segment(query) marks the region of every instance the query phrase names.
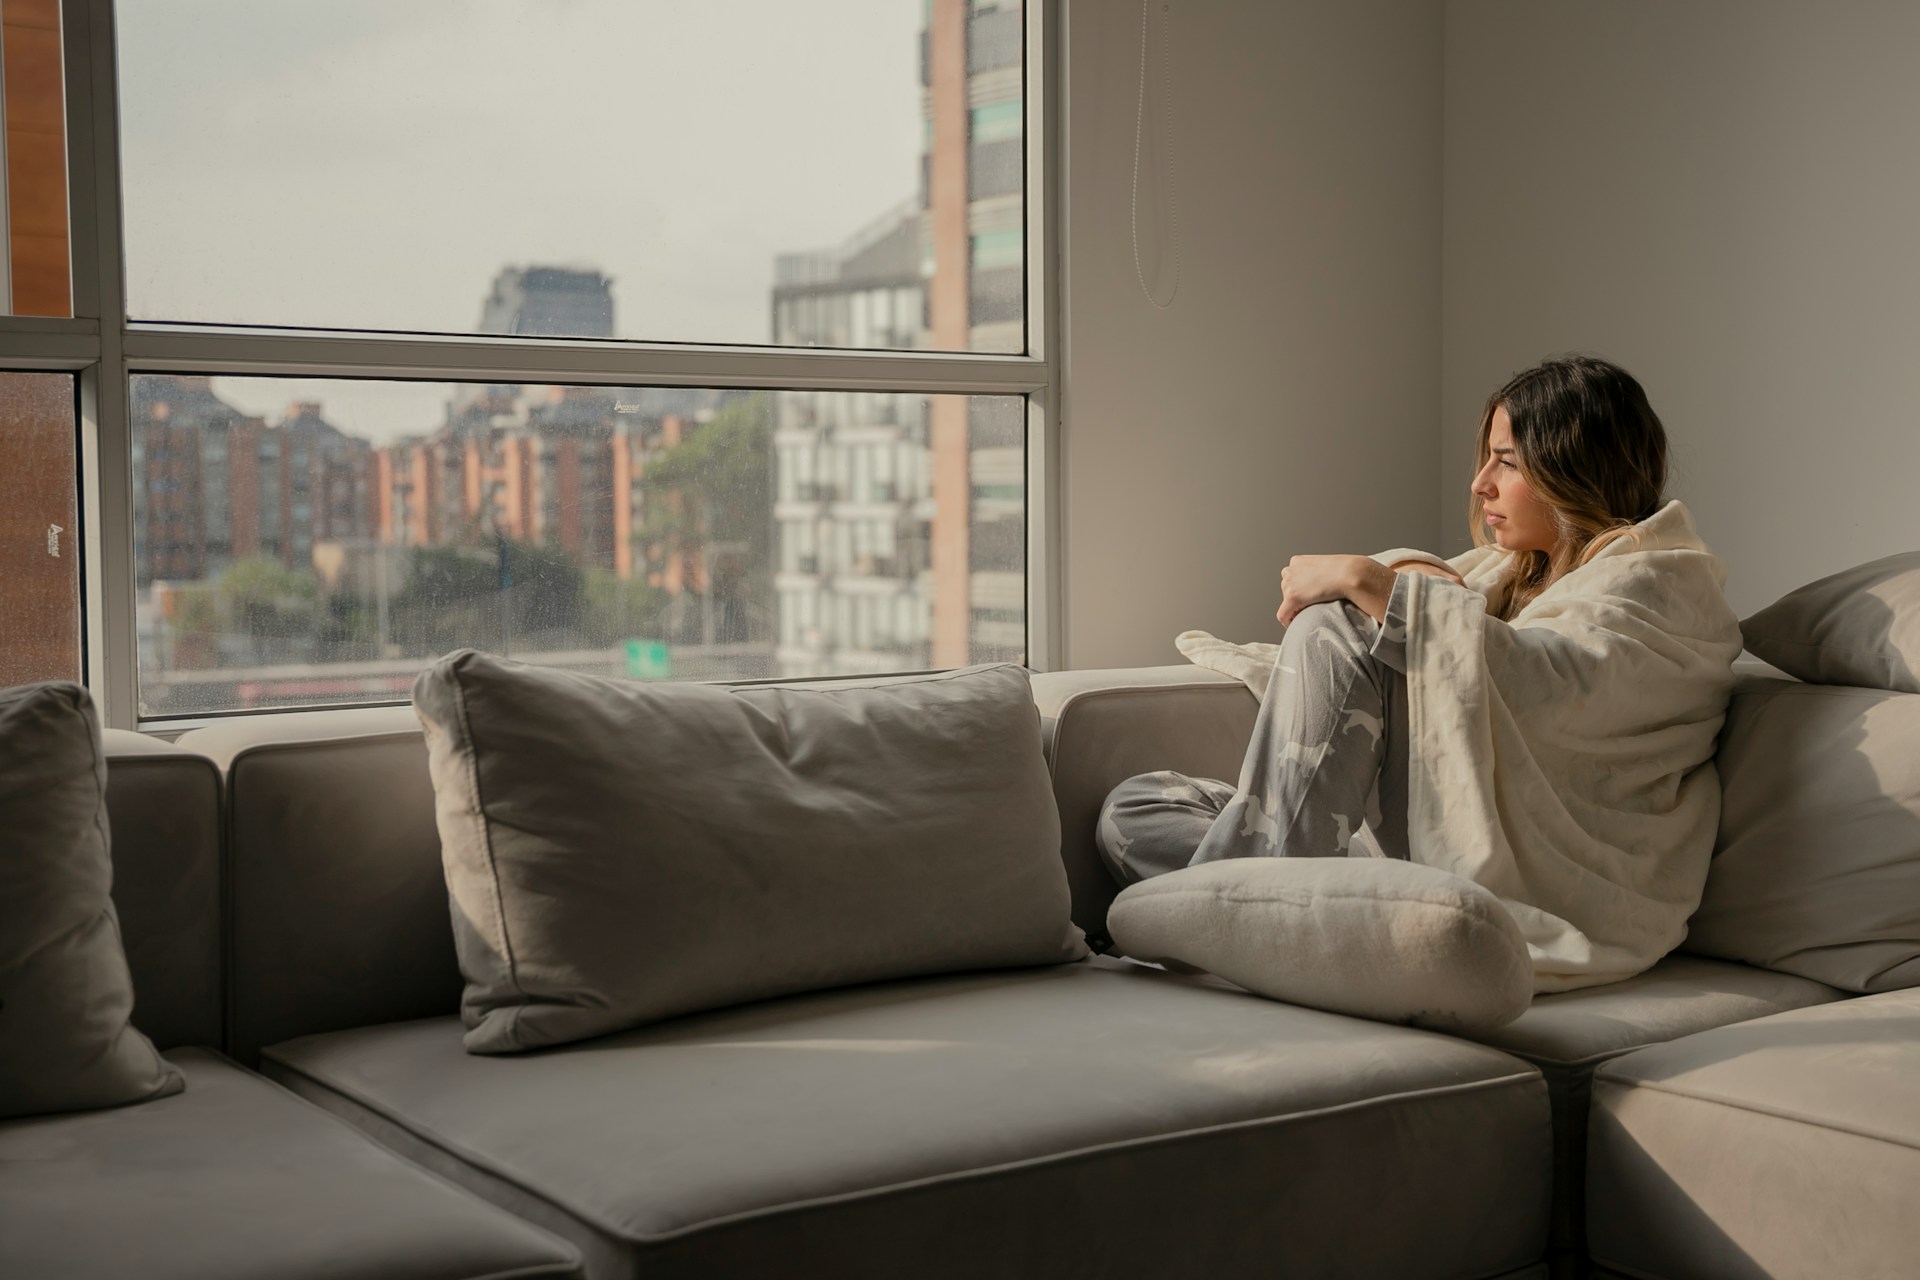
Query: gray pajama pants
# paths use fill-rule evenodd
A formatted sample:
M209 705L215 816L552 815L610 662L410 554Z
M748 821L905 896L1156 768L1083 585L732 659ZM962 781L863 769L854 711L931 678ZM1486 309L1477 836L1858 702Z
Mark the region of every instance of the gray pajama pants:
M1192 865L1239 857L1348 856L1353 833L1366 821L1387 856L1407 859L1406 819L1407 767L1404 587L1400 575L1381 624L1347 600L1329 601L1303 608L1287 628L1236 784L1165 771L1136 775L1117 786L1103 805L1096 842L1115 880L1127 884Z

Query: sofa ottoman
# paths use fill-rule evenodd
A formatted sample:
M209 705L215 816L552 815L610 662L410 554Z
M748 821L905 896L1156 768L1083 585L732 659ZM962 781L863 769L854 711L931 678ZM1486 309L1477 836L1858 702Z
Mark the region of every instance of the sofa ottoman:
M1674 954L1632 980L1541 997L1517 1020L1479 1039L1539 1068L1546 1083L1552 1113L1553 1153L1552 1191L1549 1209L1549 1259L1554 1275L1579 1276L1586 1268L1585 1222L1588 1109L1594 1072L1605 1064L1644 1046L1661 1044L1696 1032L1841 999L1845 994L1810 980L1703 957ZM1233 984L1209 974L1167 975L1166 980L1235 991Z
M134 993L133 1022L183 1075L187 1086L179 1094L98 1110L22 1117L0 1122L0 1275L12 1280L263 1277L419 1280L579 1275L579 1259L567 1245L398 1158L356 1131L205 1047L224 1041L220 773L208 758L144 735L107 729L102 735L116 910Z
M757 1274L775 1260L790 1275L968 1277L991 1275L1477 1277L1533 1275L1544 1246L1551 1146L1545 1085L1537 1071L1497 1051L1447 1037L1286 1006L1238 991L1203 988L1122 960L1098 958L1078 963L878 983L736 1006L539 1053L491 1058L464 1053L459 1020L447 1017L312 1036L267 1049L262 1069L418 1162L576 1243L596 1278Z
M1618 983L1539 997L1517 1021L1479 1038L1539 1067L1549 1085L1555 1138L1554 1185L1550 1239L1560 1274L1578 1274L1585 1253L1585 1174L1589 1099L1594 1072L1608 1062L1641 1047L1660 1044L1706 1030L1843 999L1844 993L1802 977L1676 952L1638 976Z
M401 1159L334 1118L206 1050L183 1049L167 1055L187 1081L182 1093L124 1107L0 1122L0 1274L11 1280L227 1280L346 1280L460 1280L464 1278L577 1276L580 1264L572 1251L546 1233L499 1211Z
M1588 1238L1592 1257L1617 1275L1673 1280L1904 1279L1920 1268L1920 988L1857 998L1722 1028L1620 1057L1596 1072L1589 1143Z

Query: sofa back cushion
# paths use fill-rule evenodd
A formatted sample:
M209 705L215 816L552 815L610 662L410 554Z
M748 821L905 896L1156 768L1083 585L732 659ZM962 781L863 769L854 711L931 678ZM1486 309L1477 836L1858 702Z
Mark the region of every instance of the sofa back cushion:
M228 1052L250 1066L262 1047L299 1036L378 1023L451 1015L458 1007L461 982L452 939L425 744L410 706L239 716L181 736L177 744L209 757L226 772L230 923L228 935L229 1012Z
M1920 985L1920 694L1744 678L1731 701L1716 760L1723 788L1720 831L1702 902L1690 923L1684 950L1804 976L1851 992L1874 992Z
M1026 672L1010 665L973 668L871 687L841 684L804 688L618 682L460 652L438 662L417 680L413 699L426 731L455 936L467 984L462 1009L472 1052L506 1052L563 1043L698 1010L795 992L928 973L1076 961L1089 952L1070 920L1056 814Z
M106 798L111 834L114 902L135 996L132 1022L162 1050L185 1046L219 1047L223 1044L221 885L221 778L212 760L156 738L125 730L102 730L108 780Z
M1741 623L1746 649L1802 681L1920 693L1920 550L1881 558L1828 576L1793 591Z
M111 892L112 868L105 796L107 777L98 724L87 691L73 683L44 683L0 690L0 924L0 1119L117 1106L180 1090L183 1079L130 1022L134 995Z

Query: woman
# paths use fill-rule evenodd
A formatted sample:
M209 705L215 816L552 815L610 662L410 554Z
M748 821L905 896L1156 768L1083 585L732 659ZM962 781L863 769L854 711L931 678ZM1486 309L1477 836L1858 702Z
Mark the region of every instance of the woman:
M1110 868L1122 883L1221 859L1255 856L1347 856L1363 823L1381 853L1451 869L1495 891L1516 917L1532 951L1540 991L1615 980L1646 968L1679 941L1703 884L1718 813L1718 781L1710 762L1742 642L1724 595L1725 567L1700 540L1682 503L1663 499L1667 448L1664 430L1636 379L1608 361L1573 355L1522 372L1493 394L1483 409L1468 515L1476 547L1451 561L1404 547L1374 556L1295 555L1284 572L1278 618L1288 628L1281 646L1232 646L1189 632L1181 646L1195 661L1240 675L1264 698L1237 785L1165 772L1129 778L1106 801L1097 839Z

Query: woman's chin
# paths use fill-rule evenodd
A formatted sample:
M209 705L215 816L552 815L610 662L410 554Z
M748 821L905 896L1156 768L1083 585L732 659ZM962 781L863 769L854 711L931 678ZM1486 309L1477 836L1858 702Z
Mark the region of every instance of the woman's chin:
M1523 552L1538 549L1538 544L1530 544L1522 537L1516 536L1505 524L1493 524L1488 526L1489 536L1494 544L1503 550L1514 552Z

